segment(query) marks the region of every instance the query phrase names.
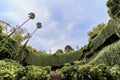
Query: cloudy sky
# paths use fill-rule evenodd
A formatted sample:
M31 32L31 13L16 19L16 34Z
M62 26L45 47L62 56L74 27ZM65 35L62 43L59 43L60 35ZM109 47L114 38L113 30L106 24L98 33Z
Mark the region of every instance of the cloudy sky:
M28 15L26 15L30 12L34 12L36 14L36 18L33 20L31 20L23 26L24 28L28 29L29 32L32 32L35 28L36 22L41 22L43 26L41 29L36 32L28 44L32 46L38 50L44 50L48 52L49 52L50 48L53 54L57 49L64 49L65 46L69 44L70 45L74 48L76 49L76 45L80 46L79 47L79 48L83 46L88 43L88 38L87 33L95 26L100 23L105 23L107 22L109 18L107 12L106 4L106 0L0 0L0 20L3 20L7 22L13 26L19 25L28 18Z

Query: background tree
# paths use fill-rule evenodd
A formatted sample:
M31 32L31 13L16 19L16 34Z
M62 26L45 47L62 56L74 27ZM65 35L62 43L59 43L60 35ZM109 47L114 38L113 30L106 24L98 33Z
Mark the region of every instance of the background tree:
M27 35L29 34L25 35L24 37L24 33L28 31L27 30L22 28L21 28L15 32L11 37L17 41L19 43L23 42L25 39L28 39ZM14 29L13 27L12 30Z
M58 49L55 53L56 54L63 54L64 53L62 49Z
M70 46L70 45L66 45L64 49L65 52L70 52L75 50Z
M119 19L120 17L120 0L108 0L106 6L107 4L108 9L108 13L111 18L114 19Z

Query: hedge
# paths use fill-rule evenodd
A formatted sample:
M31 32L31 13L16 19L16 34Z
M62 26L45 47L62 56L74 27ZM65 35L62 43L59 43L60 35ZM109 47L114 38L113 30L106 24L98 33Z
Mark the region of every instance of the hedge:
M3 59L5 60L0 60L0 80L49 80L50 78L51 67L49 66L44 67L38 66L30 66L32 65L25 67L24 67L17 63L16 61L8 59Z
M76 66L70 66L72 65L68 66L65 66L59 70L58 71L59 75L61 76L62 80L119 80L119 78L120 72L119 74L120 71L120 67L119 65L116 69L116 67L112 67L112 69L110 66L106 66L105 64L94 65L90 65L86 64L88 65ZM116 70L117 68L118 70L119 71ZM116 74L117 72L118 74Z
M64 65L64 64L69 62L69 63L74 61L79 60L82 54L82 50L76 50L78 51L73 51L68 53L60 54L40 54L30 53L29 58L28 56L25 62L28 64L36 65L41 66L57 66Z
M102 34L100 34L95 38L92 40L91 41L89 45L89 47L93 48L93 50L94 50L98 49L101 45L104 45L105 41L113 35L114 35L114 34L120 38L120 27L114 20L110 20L108 23L107 27L104 29L103 30L101 33ZM103 46L103 47L104 47L105 46Z
M120 40L116 42L103 48L102 50L98 52L92 60L90 58L89 64L98 64L103 63L107 65L114 66L116 64L120 65Z

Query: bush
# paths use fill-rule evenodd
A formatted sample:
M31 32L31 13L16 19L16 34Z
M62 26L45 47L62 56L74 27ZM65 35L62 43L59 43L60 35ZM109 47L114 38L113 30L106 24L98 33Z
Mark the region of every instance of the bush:
M77 76L78 80L91 80L90 71L91 65L86 65L82 66L79 66L77 70Z
M5 60L1 60L0 63L0 80L15 80L16 73L21 67L17 62L12 60L6 59Z
M92 67L90 70L91 79L94 80L113 80L111 75L110 72L110 68L107 66L103 64L99 64L99 65Z
M34 66L28 66L22 69L17 72L16 80L20 79L21 80L49 80L50 78L50 72L51 68L50 67L46 67Z
M10 38L6 35L0 35L0 59L7 58L13 59L17 59L18 55L19 48L20 46L16 41L11 38Z
M59 73L62 78L62 80L72 80L72 79L74 76L77 70L76 67L72 66L65 66L59 70Z
M88 64L81 66L76 66L78 67L74 66L68 66L70 65L66 66L65 66L59 70L59 73L62 78L62 80L119 80L120 79L119 75L120 77L120 66L116 66L111 68L111 67L104 64L94 65L89 65Z
M114 80L119 80L120 78L120 65L116 65L112 67L110 71L111 71L111 75L112 75Z
M51 67L47 66L45 67L35 66L31 66L23 67L16 62L16 61L8 59L4 59L6 60L1 60L0 63L0 80L49 80L50 79L50 75Z

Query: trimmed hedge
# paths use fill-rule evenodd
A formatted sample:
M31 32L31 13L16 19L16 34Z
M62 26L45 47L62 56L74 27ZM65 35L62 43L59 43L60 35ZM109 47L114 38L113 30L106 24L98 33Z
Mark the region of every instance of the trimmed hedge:
M52 54L54 55L50 54L40 54L30 53L25 62L28 64L36 65L41 66L57 66L64 65L64 64L69 62L70 63L74 61L79 60L82 54L82 50L77 50L79 51L73 51L68 53L62 54Z
M103 30L101 33L102 34L100 34L95 38L92 40L91 41L89 45L89 47L93 48L93 50L99 49L98 48L102 45L103 45L108 38L115 34L116 35L120 38L120 26L115 22L117 21L112 20L111 19L108 23L107 27L104 29Z
M95 56L92 60L90 59L91 60L87 63L92 64L98 64L103 63L107 65L114 66L116 64L120 65L120 40L112 44L107 46L97 53L97 55L95 55Z

